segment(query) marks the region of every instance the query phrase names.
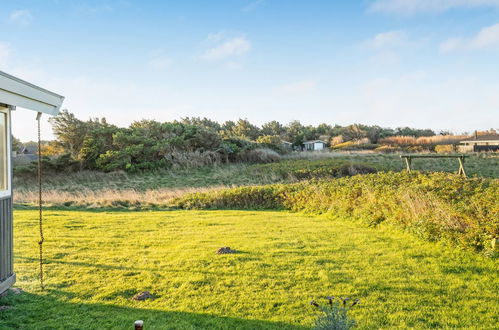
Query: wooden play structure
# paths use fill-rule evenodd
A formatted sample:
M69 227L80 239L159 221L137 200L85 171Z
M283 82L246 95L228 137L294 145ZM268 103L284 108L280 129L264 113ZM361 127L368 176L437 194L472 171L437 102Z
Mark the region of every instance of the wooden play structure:
M419 158L453 158L457 159L459 163L458 174L463 176L466 177L466 174L464 166L465 162L465 158L470 156L460 154L458 155L443 155L423 154L419 155L413 154L410 154L406 155L401 155L400 158L405 159L406 165L406 169L409 174L412 170L411 165L412 167L412 159Z

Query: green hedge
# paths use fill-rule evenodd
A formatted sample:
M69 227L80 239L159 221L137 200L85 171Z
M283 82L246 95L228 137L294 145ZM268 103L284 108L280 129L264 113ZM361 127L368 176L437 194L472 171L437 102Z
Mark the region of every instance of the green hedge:
M253 166L252 169L258 172L272 173L284 180L295 179L300 180L318 178L337 178L346 176L350 176L358 174L366 174L378 172L374 167L361 163L355 163L342 160L337 160L325 159L312 161L305 159L301 159L297 160L287 160L275 163Z
M283 209L335 216L340 216L362 221L371 226L375 226L381 223L394 224L431 241L449 241L459 246L482 250L488 248L492 239L499 237L499 180L478 178L466 179L453 174L441 173L424 174L415 172L410 174L404 173L388 172L324 180L311 180L298 183L234 188L204 193L189 194L173 201L173 206L188 209Z

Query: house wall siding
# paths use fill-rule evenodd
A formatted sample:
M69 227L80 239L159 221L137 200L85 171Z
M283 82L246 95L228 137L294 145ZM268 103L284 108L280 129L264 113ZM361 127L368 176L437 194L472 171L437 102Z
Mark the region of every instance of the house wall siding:
M12 200L11 196L6 198L0 199L0 283L4 281L13 275L13 228L12 205Z

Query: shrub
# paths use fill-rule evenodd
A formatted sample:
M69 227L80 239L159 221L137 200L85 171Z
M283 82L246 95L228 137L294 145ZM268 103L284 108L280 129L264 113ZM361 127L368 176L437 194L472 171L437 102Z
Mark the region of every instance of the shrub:
M399 147L395 147L387 145L383 145L374 149L375 152L386 153L390 153L401 152L403 149Z
M289 161L289 160L276 163L255 166L250 170L267 173L273 173L274 175L282 180L290 180L294 181L315 178L337 178L345 176L349 176L359 174L375 173L377 169L360 163L354 163L343 161L338 161L332 162L324 159L319 161L299 160ZM307 153L310 154L316 155L319 153Z
M165 155L165 159L166 159L168 163L175 167L190 168L196 167L200 167L208 165L220 164L222 160L222 157L220 153L212 151L206 151L202 152L198 151L190 152L184 152L174 151Z
M440 153L451 153L455 151L455 150L454 146L450 144L451 145L439 145L435 146L435 152Z
M271 209L282 209L284 206L280 189L284 193L284 186L248 186L212 191L205 193L198 193L190 194L172 201L172 205L185 209Z
M361 221L370 226L376 226L382 222L400 227L430 241L445 241L460 246L481 250L486 249L492 240L499 237L499 205L496 200L499 195L499 180L478 178L468 179L456 175L444 173L398 173L389 172L347 177L331 180L312 180L291 184L287 184L238 188L186 196L173 201L172 206L183 208L238 208L282 209L334 216L342 216Z
M356 144L352 141L348 141L346 142L340 143L333 146L332 149L336 150L341 149L349 148L355 145Z
M80 170L80 162L73 159L71 155L69 153L51 157L47 156L42 156L42 169L45 174L70 173ZM16 166L13 168L15 176L24 177L31 177L36 176L38 172L37 166L37 160L26 165Z
M333 146L339 145L340 144L344 142L345 142L343 136L341 135L337 136L336 136L332 138L331 137L330 144Z
M280 161L281 157L278 153L270 149L258 148L260 149L248 150L242 151L238 156L238 160L242 162L255 163L269 163L276 162Z

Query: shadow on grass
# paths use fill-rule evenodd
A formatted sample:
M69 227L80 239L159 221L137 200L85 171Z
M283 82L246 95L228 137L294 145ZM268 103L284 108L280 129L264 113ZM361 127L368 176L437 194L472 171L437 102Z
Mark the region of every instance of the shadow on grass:
M285 323L227 317L222 317L206 314L171 311L164 311L143 309L139 308L141 302L129 302L135 307L126 307L101 304L95 304L72 302L67 302L67 295L60 291L51 291L46 294L40 295L24 292L19 295L10 294L0 299L0 305L10 307L6 310L0 311L0 328L5 329L15 328L30 329L132 329L135 320L144 320L146 329L306 329L306 327L298 326Z
M67 206L60 204L62 205L44 205L43 209L47 211L81 211L98 213L103 212L130 212L153 211L171 211L180 210L172 207L165 207L144 205L124 207L125 206L117 206L113 207L107 206L97 207L83 206L85 205L79 206L78 205L72 206ZM38 210L38 206L34 205L13 203L15 204L13 206L15 211L19 211L23 210L28 211L34 211Z
M152 268L142 268L133 266L117 266L105 264L101 264L92 262L85 262L69 261L59 260L55 258L44 258L44 264L59 264L72 266L83 267L96 268L106 270L115 270L128 271L139 272L143 271L150 272L160 272L189 273L191 270L180 271L174 268L170 269L165 269L164 267ZM243 256L248 255L251 253L239 250L235 253L216 255L213 257L224 258L224 257L239 256L244 257L243 261L254 260L258 260L258 258L250 258ZM39 262L39 258L27 257L15 256L13 260L17 260L25 262L31 262L35 263ZM200 274L215 275L219 275L219 272L215 271L203 271L199 270L196 272ZM239 276L236 274L226 274L223 276Z

